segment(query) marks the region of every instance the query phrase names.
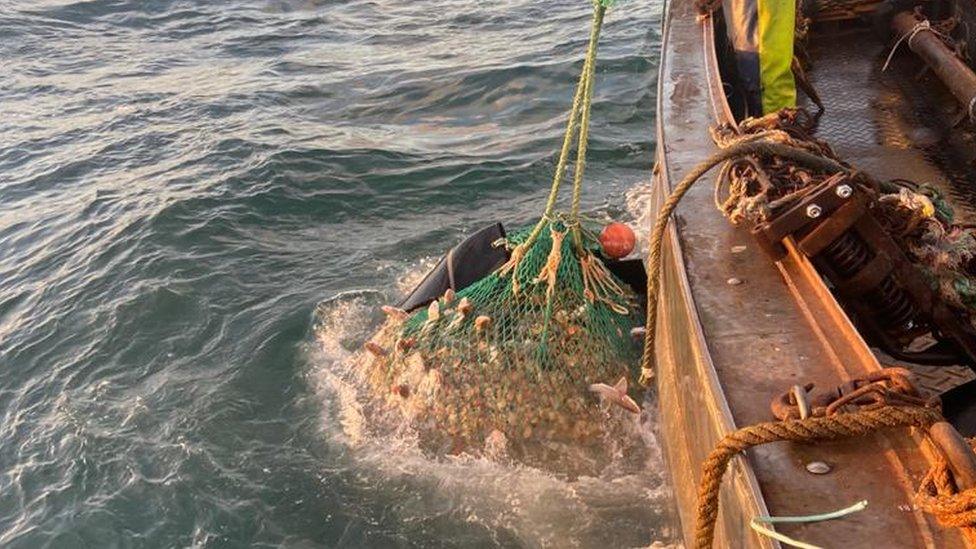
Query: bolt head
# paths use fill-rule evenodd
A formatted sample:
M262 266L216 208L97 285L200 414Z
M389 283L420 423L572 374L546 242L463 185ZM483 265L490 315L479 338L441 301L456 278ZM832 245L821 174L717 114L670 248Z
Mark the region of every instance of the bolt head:
M853 190L851 186L846 184L843 184L836 187L835 191L838 197L843 198L849 198L853 194Z
M809 204L806 210L806 215L810 218L817 218L821 216L823 212L822 208L816 204Z
M812 461L814 462L807 463L805 467L807 471L813 474L821 475L829 473L833 469L830 465L822 461Z

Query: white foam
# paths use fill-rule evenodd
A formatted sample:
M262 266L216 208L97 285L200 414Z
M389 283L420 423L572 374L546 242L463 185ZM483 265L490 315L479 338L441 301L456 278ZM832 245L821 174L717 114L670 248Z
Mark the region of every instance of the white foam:
M647 247L647 239L651 228L655 220L651 197L654 184L650 181L644 181L636 184L627 190L625 194L625 206L627 211L634 219L627 224L634 230L637 240L635 248L641 256L646 255Z

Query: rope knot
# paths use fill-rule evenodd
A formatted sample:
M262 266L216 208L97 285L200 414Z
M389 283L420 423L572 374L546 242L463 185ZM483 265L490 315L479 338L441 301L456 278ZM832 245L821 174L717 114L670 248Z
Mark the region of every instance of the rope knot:
M918 488L915 499L916 505L925 512L934 516L942 526L960 528L964 537L971 543L976 543L976 488L959 491L954 480L947 460L943 456L929 471L922 480Z

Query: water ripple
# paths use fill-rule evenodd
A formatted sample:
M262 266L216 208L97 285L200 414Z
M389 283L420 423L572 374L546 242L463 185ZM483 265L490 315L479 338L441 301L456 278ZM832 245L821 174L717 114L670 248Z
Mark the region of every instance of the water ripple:
M674 536L655 464L617 499L601 499L609 484L572 485L535 471L509 470L479 462L438 465L402 447L391 462L381 439L356 452L342 433L342 396L322 380L376 324L367 307L349 309L349 298L375 304L395 299L437 254L466 232L495 220L518 224L533 220L546 193L588 30L588 4L575 0L494 2L446 0L435 5L399 0L278 0L214 2L195 0L14 0L0 14L0 394L0 543L6 547L67 546L312 546L613 545ZM607 20L598 69L585 207L620 214L626 190L645 178L652 162L654 93L661 3L621 3ZM331 353L319 350L313 327L318 302L347 312ZM598 526L619 519L631 532L608 539Z

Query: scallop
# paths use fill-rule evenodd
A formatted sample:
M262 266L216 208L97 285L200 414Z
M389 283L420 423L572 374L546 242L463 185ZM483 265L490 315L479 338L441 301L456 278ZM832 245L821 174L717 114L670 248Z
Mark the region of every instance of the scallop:
M380 308L389 318L397 320L403 320L408 317L408 313L405 311L396 307L385 305Z
M490 326L493 320L488 316L484 315L479 315L481 316L476 317L474 322L476 330L480 332L484 330Z
M372 341L364 343L364 348L368 351L375 356L380 357L384 357L388 355L388 352L378 344Z
M440 317L440 307L439 302L435 300L436 301L432 301L428 307L428 322L436 322Z
M808 463L807 463L805 467L807 471L813 474L820 475L829 473L833 469L830 465L825 462L821 461L813 461Z
M462 297L459 301L456 309L460 315L465 316L469 314L473 309L473 305L467 297Z

